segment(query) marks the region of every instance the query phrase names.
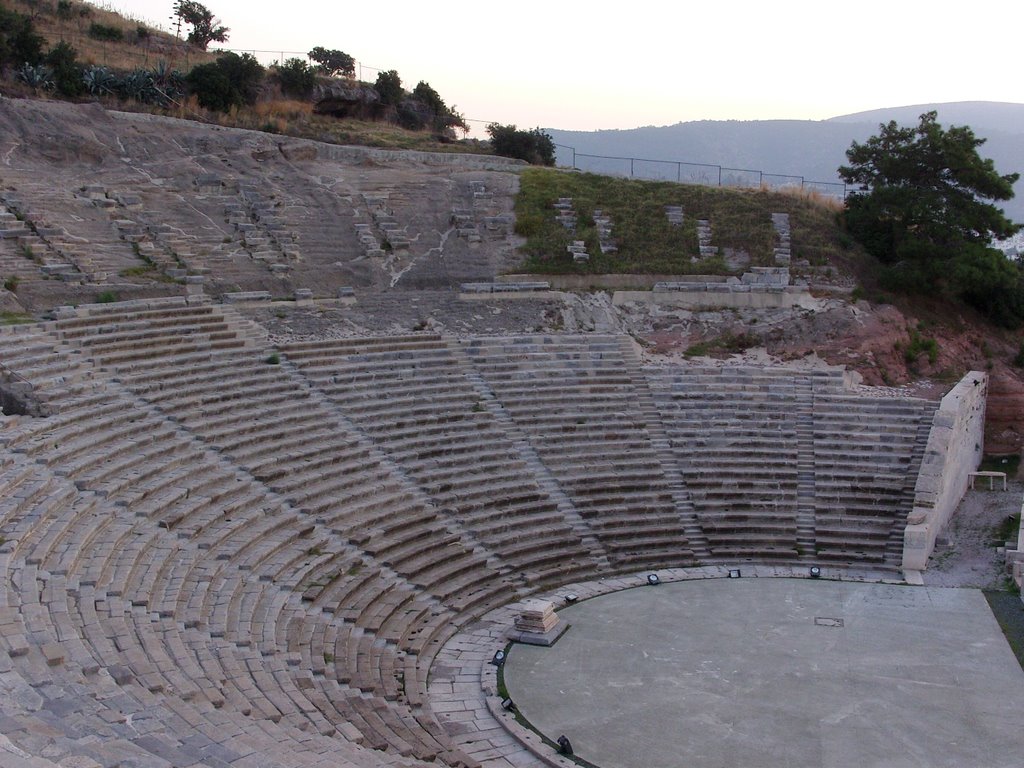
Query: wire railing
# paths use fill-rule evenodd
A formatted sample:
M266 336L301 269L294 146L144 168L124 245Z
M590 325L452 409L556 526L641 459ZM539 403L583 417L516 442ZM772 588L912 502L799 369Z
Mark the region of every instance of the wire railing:
M582 171L631 178L713 186L778 189L798 189L802 191L813 191L825 196L845 199L848 190L846 183L809 180L800 175L771 173L755 169L734 168L715 164L684 161L601 155L579 152L572 146L556 144L556 165Z

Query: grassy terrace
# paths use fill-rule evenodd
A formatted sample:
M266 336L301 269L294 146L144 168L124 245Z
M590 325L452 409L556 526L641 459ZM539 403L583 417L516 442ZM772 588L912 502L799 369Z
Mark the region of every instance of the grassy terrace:
M753 265L772 265L776 238L770 214L781 211L790 214L793 258L819 267L840 260L852 246L836 224L836 206L798 195L756 190L744 190L636 180L590 174L531 168L522 173L521 189L516 201L517 233L526 238L524 270L539 273L613 273L729 274L721 249L747 252ZM593 210L600 209L611 217L618 253L600 254ZM713 232L712 244L720 248L718 256L699 259L696 226L697 219L709 219ZM560 197L571 197L577 214L577 231L575 236L557 222L553 206ZM573 240L585 240L590 262L576 265L566 250ZM666 218L665 205L684 209L684 225L672 226Z

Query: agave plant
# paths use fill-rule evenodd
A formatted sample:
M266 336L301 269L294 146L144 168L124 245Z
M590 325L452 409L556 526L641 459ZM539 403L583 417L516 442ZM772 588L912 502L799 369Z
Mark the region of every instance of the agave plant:
M154 101L157 97L154 88L154 80L148 71L137 68L123 77L120 81L118 90L121 97L147 103Z
M184 77L179 70L170 68L165 61L160 61L149 73L154 85L154 89L159 96L157 101L164 105L169 100L176 100L184 96Z
M119 79L105 67L99 66L93 66L83 70L83 82L91 95L95 96L106 95L112 95L116 93L119 86Z
M16 72L17 79L25 83L34 89L39 90L52 90L54 87L53 72L49 68L43 65L33 65L26 63Z

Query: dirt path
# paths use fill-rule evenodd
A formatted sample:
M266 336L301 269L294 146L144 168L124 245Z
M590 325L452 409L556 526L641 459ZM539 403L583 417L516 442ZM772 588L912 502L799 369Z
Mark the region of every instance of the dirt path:
M940 534L940 539L923 575L925 584L929 586L992 588L1006 588L1005 560L998 548L1002 543L996 541L996 532L1007 517L1020 511L1024 483L1011 481L1005 493L996 483L997 490L989 491L985 480L979 480L976 490L968 491L946 531Z

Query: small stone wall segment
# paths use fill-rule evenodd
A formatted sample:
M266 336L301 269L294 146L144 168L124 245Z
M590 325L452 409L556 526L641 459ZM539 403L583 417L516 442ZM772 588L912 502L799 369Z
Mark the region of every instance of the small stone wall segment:
M778 239L778 242L774 249L774 255L777 266L788 266L791 261L791 232L789 219L789 215L785 213L772 213L772 223Z
M946 526L968 487L970 473L976 470L983 458L985 407L989 380L985 372L971 371L943 398L934 416L926 450L915 488L914 504L904 534L903 568L904 572L923 570L934 548L936 536Z
M1014 582L1020 588L1024 583L1024 526L1021 526L1018 532L1018 536L1015 550L1007 549L1006 554L1007 565ZM1024 517L1024 501L1022 500L1021 513Z

